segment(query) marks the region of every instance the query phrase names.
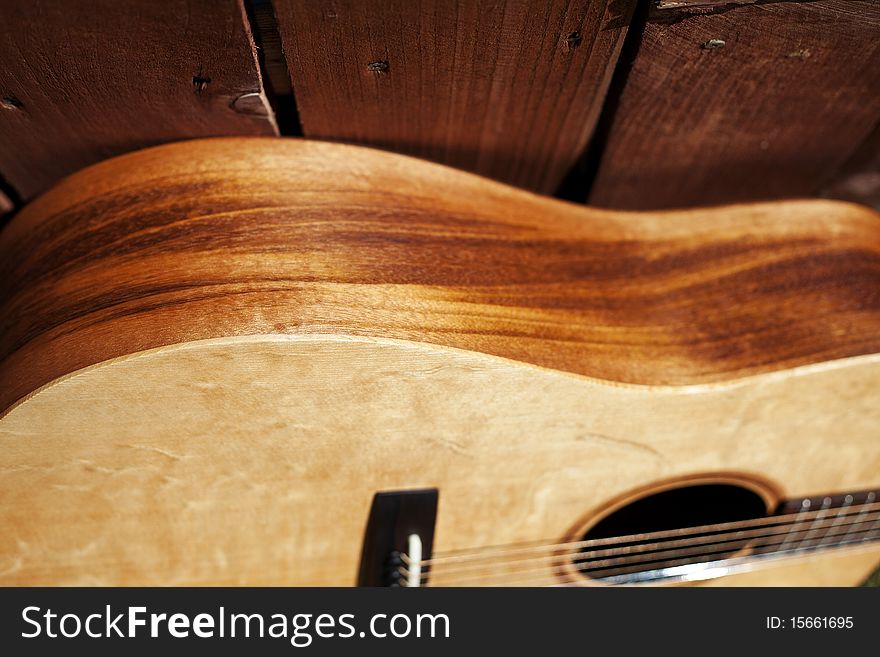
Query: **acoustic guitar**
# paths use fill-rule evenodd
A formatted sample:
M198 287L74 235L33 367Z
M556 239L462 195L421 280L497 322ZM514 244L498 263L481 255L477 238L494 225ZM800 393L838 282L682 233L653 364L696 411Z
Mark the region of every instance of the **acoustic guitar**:
M427 162L357 147L283 139L216 139L161 146L103 162L67 178L16 215L0 236L0 583L10 585L363 585L377 586L739 584L855 584L867 577L880 559L880 219L868 208L820 199L641 214L609 211L560 202Z

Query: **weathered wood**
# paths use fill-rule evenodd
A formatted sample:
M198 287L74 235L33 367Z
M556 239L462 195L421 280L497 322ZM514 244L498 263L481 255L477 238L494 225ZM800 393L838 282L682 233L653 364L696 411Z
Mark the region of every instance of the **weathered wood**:
M187 138L220 135L271 135L276 131L263 96L252 43L243 20L242 7L237 0L174 0L169 2L101 0L88 3L72 0L36 3L29 0L3 0L0 9L0 173L26 201L61 177L99 160L142 147Z
M880 210L880 123L863 143L859 149L842 168L824 190L822 195L826 197L857 202Z
M0 189L0 220L7 213L14 209L14 204L10 198Z
M817 194L872 131L880 115L880 2L855 0L820 0L801 3L787 2L738 6L721 13L676 16L670 9L668 21L655 17L649 21L608 131L606 145L589 200L600 206L637 209L664 208Z
M504 2L475 2L388 0L303 2L279 0L275 5L304 133L312 137L367 144L434 160L539 191L552 193L585 147L594 127L635 1L631 0L508 0Z
M688 10L692 9L701 10L717 10L723 8L727 8L738 5L752 4L774 0L652 0L652 9L656 11L669 10ZM786 0L776 0L775 1L788 1Z

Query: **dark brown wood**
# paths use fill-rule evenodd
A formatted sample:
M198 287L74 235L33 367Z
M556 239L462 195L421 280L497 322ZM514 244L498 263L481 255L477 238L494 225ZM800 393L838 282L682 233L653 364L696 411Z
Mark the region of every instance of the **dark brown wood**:
M769 1L767 0L652 0L653 4L652 8L656 11L670 10L695 9L712 9L727 8L738 5L753 4ZM786 0L774 0L777 1L788 1Z
M880 351L880 221L876 212L855 205L819 200L635 215L562 203L446 167L372 149L298 140L222 139L168 145L114 159L80 172L19 212L0 235L0 408L54 378L89 365L159 346L225 336L272 334L340 334L398 339L457 347L602 379L652 385L705 383Z
M593 131L635 0L523 0L456 2L449 0L323 0L310 2L276 0L276 11L305 136L366 144L431 159L539 191L553 192L581 153Z
M880 2L857 0L822 0L801 3L787 2L738 6L721 13L690 15L666 11L667 19L650 18L609 128L606 145L590 195L590 202L602 206L633 209L665 208L818 194L862 143L880 119Z
M0 175L26 200L43 190L59 178L99 160L142 147L181 139L219 135L274 135L274 124L260 94L262 90L252 45L238 0L137 0L55 1L3 0L0 6Z
M880 210L880 123L876 128L825 189L822 196L861 203Z
M0 219L6 214L14 209L14 204L10 198L4 193L0 190Z

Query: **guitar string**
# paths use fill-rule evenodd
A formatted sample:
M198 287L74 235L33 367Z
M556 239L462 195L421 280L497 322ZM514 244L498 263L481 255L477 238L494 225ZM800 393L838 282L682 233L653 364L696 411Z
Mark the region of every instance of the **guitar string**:
M814 520L813 529L827 527L827 520L831 519L832 525L839 524L845 517L847 522L844 526L851 531L859 524L866 521L865 514L871 511L876 511L880 504L866 504L840 508L833 518L820 518L820 512L812 514L797 513L766 519L762 522L730 523L613 538L552 544L494 552L490 554L458 555L454 560L431 559L422 561L420 565L425 568L433 566L436 574L438 565L453 563L471 570L476 566L494 566L509 562L521 562L527 560L530 554L538 554L537 559L546 560L555 554L564 557L566 553L596 544L617 544L613 548L592 551L593 557L617 554L630 554L650 551L657 547L664 548L722 543L729 537L743 536L744 532L722 532L719 528L731 526L739 527L775 523L776 527L767 527L763 531L778 535L779 530L788 532L782 544L782 549L792 538L792 530L797 528L797 533L804 531L805 524L810 520ZM650 537L667 536L676 536L695 533L699 535L677 540L651 544L642 543L620 547L621 543L633 543L637 540L644 541ZM780 522L786 518L794 518L794 522L786 523ZM409 558L404 554L402 560L406 566ZM875 518L873 512L868 518ZM442 572L450 572L448 567Z
M659 552L647 555L640 555L636 558L628 557L621 557L614 559L586 559L579 562L564 561L560 563L582 570L602 570L621 564L632 567L637 563L642 567L647 562L658 562L668 563L676 556L683 552L673 550L671 554L658 556ZM509 567L496 576L498 568L512 565L508 563L496 563L484 568L483 572L473 573L469 576L460 576L456 579L453 572L453 580L479 579L488 576L506 577L523 571L523 567L528 566L537 561L541 561L540 568L527 568L527 571L544 570L555 565L552 561L533 560L526 562L518 562L515 567ZM776 540L772 536L763 538L771 540L755 541L743 540L738 548L730 547L723 549L710 549L688 554L690 562L699 562L699 559L719 554L735 552L742 548L755 548L772 547L779 550L784 543ZM870 527L862 527L855 533L863 538L880 528L880 518ZM800 538L794 548L799 548L806 544L810 544L827 539L827 535L820 539L812 539ZM847 532L831 531L831 535L839 537L842 541L851 537L853 528L849 527ZM449 572L439 570L430 575L437 581L446 577L449 582ZM407 574L406 566L401 566L401 574ZM644 560L645 556L651 557Z
M705 551L687 555L687 560L673 558L682 554L680 550L661 557L652 554L650 559L623 557L614 559L574 561L565 561L557 563L543 563L539 566L523 568L521 566L530 566L532 562L520 563L517 568L511 568L498 572L498 563L493 568L481 573L444 579L443 570L432 575L433 582L440 582L444 585L453 585L457 583L478 580L506 578L515 575L532 572L545 572L549 567L570 566L577 571L599 571L617 567L616 570L642 570L645 565L655 562L661 563L665 567L676 564L698 564L703 558L717 555L734 553L743 548L757 549L766 548L776 548L776 552L783 543L777 540L761 541L751 541L745 540L740 542L739 547ZM800 549L807 545L819 545L822 539L811 539L801 538L792 549ZM856 535L863 534L863 539L877 530L872 527L859 530ZM401 574L406 575L406 568L401 566ZM845 534L837 533L842 538Z
M829 531L838 527L847 529L849 533L857 525L880 520L880 514L870 514L865 519L855 515L852 521L842 524L839 517L823 519L823 524L813 528L793 529L804 522L786 526L741 531L705 536L702 541L689 539L664 541L584 552L576 549L550 551L545 555L515 558L485 563L459 562L438 570L436 566L433 574L422 574L422 579L502 566L513 564L521 564L531 561L541 561L548 565L557 561L574 563L587 560L595 561L599 557L622 554L634 561L656 560L656 555L671 552L671 556L678 554L688 554L699 555L705 553L708 546L717 547L725 545L746 543L754 539L767 538L785 533L787 538L780 544L784 546L790 535L807 532L801 539L808 538L811 530L827 528L825 538L846 533ZM427 561L422 561L419 566L426 567Z
M850 495L846 495L842 509L844 510L851 506L854 498ZM840 511L835 516L831 527L832 529L839 524L840 517L842 517ZM820 546L822 545L820 542Z
M802 510L794 513L705 525L603 538L582 540L563 543L553 540L546 540L468 548L438 552L430 561L426 560L424 564L473 559L478 557L491 558L497 554L535 551L567 547L585 547L642 541L652 538L662 538L716 532L743 527L753 527L763 525L778 525L794 519L802 523L819 514L819 512L806 513ZM880 502L873 502L874 494L870 493L869 502L848 507L841 507L841 512L846 510L849 515L857 511L865 512L880 509Z
M421 562L421 566L431 566L458 561L472 561L478 559L492 559L506 556L511 554L582 548L604 545L617 545L661 538L720 533L733 529L747 528L771 525L800 524L814 518L819 512L798 512L743 521L737 521L611 537L564 542L551 540L495 545L442 552L436 552L432 558ZM840 508L840 513L847 516L874 511L880 509L880 502L870 502Z
M792 528L802 525L804 521L777 526L750 530L741 530L734 532L717 533L685 539L658 541L651 543L636 543L627 546L602 549L583 553L587 555L604 555L650 551L655 547L666 548L683 546L708 544L721 542L730 537L740 537L745 536L758 537L770 534L779 534L792 531ZM558 549L548 549L549 555L541 556L536 558L548 558L551 556L579 551L576 543L574 548L565 549L565 544L558 544ZM454 562L464 564L459 568L474 567L474 561L482 561L481 560L461 561ZM851 519L854 525L867 520L861 519L861 514L855 514ZM507 561L521 561L536 557L523 556L519 558L511 558ZM842 517L834 516L832 525L840 522ZM430 560L423 560L420 565L430 565ZM443 572L448 572L450 568L445 568ZM407 561L406 555L400 555Z
M832 548L820 550L818 545L804 547L798 544L782 552L775 548L770 551L731 557L711 562L686 563L678 568L684 568L691 565L698 566L707 566L702 572L704 576L714 570L722 569L722 574L728 574L733 568L737 572L744 570L752 570L785 557L796 556L808 556L826 552ZM842 548L874 544L880 535L871 536L876 530L865 531L866 536L861 539L851 539L836 546ZM644 574L643 571L630 571L613 576L605 574L604 579L596 580L600 583L621 584L632 583L626 579L639 574ZM660 568L650 572L660 574L647 579L642 579L639 583L648 584L671 578L663 573L664 569ZM545 576L543 580L552 586L557 580L549 579ZM710 574L699 579L716 578L719 574ZM687 581L686 577L678 581ZM672 574L673 580L678 575ZM577 586L577 581L572 583Z
M720 559L710 562L687 563L674 568L682 570L690 566L697 566L692 575L680 572L670 574L661 567L648 571L632 571L612 576L607 575L599 579L594 579L569 573L564 574L557 570L520 578L473 581L454 583L427 583L421 586L439 587L504 586L575 586L588 584L609 586L628 585L647 585L672 581L683 581L709 579L744 570L750 570L786 557L797 556L808 556L816 553L808 549L790 548L783 552L776 551L758 556L748 555ZM854 547L873 542L865 541L851 540L840 547Z
M695 570L692 576L682 573L664 574L662 567L646 573L642 571L631 572L623 575L610 576L592 581L593 585L612 586L631 585L650 585L666 581L683 582L705 579L709 579L740 572L746 572L771 565L780 559L792 557L804 557L817 554L817 551L806 548L793 547L781 552L777 550L757 556L747 555L722 559L707 563L687 564L678 568L684 568L689 565L706 566L704 570ZM583 579L578 580L570 576L565 580L560 580L558 571L551 575L545 574L523 579L487 584L491 586L584 586L588 582ZM874 543L870 540L850 540L839 547L852 547ZM650 577L635 580L631 579L633 575L651 575L657 573ZM445 587L450 585L444 583L436 585L429 583L425 586ZM475 586L480 584L470 583L462 586Z
M547 574L548 566L540 568L522 569L497 573L485 573L481 576L466 577L444 581L440 578L430 581L429 586L458 586L489 585L500 580L506 585L526 584L532 580L558 582L554 577L566 574L559 564L553 568L553 576ZM598 583L602 583L602 579L655 571L677 566L700 565L706 563L696 559L695 555L688 559L670 560L660 560L655 569L645 568L643 563L633 570L633 565L619 566L607 565L596 569L590 561L579 564L572 564L571 570L577 573L593 571L605 571L599 576ZM795 546L781 552L778 548L783 542L775 541L743 545L756 550L770 550L737 557L711 561L711 563L739 560L744 563L750 561L803 552L809 554L811 549L815 553L817 547L822 547L822 542L828 537L824 536L818 539L800 540ZM863 530L843 533L841 537L849 539L831 546L827 544L826 549L872 543L880 536L871 536L879 530L875 527ZM707 556L728 554L737 550L727 550L708 552L700 556ZM537 573L529 578L529 573ZM523 575L527 576L519 579L515 578ZM402 568L402 573L407 572Z

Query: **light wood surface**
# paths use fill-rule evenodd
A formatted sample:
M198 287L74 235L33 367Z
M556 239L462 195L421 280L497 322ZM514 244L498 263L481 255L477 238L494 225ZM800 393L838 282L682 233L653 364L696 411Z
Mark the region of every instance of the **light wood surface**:
M0 409L0 584L353 584L371 497L378 490L439 487L438 551L535 539L568 540L614 500L646 487L690 477L745 477L782 498L872 489L880 485L880 224L876 213L849 204L815 201L650 214L612 213L559 203L444 167L356 147L280 140L210 140L156 148L103 163L69 178L18 214L0 235ZM854 584L880 556L870 551L811 559L841 563L840 569L788 567L784 582Z
M440 493L435 546L438 551L541 539L566 539L611 500L643 485L698 474L728 472L769 482L785 497L874 488L880 471L880 355L761 375L731 383L676 387L619 386L484 355L419 343L335 336L261 336L210 340L161 348L86 369L49 386L15 408L0 421L0 581L4 584L354 584L372 494L377 491L438 486ZM786 575L786 583L856 584L880 558L880 547L854 558L859 566L828 571L825 555ZM748 574L751 582L773 583L773 569Z

